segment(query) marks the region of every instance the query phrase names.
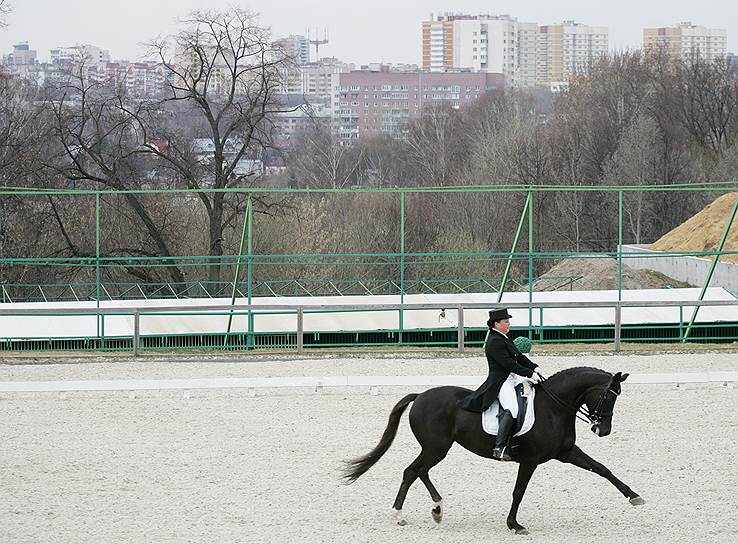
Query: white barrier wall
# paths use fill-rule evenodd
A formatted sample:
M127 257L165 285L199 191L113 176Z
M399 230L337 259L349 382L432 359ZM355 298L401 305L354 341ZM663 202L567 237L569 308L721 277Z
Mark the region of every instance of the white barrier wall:
M660 252L650 250L648 245L623 245L621 250L625 253L642 253L644 257L632 256L623 256L623 264L635 269L648 269L657 271L677 280L689 283L698 287L702 287L707 277L712 261L711 259L687 256L670 256L656 257ZM721 287L738 296L738 264L718 263L710 283L710 287Z
M91 312L95 311L94 302L82 302L10 303L0 304L0 339L94 337L99 334L109 337L133 335L134 317L130 315L106 315L99 331L96 316L13 316L13 310L39 308L52 309L88 308ZM136 300L102 301L101 308L180 307L183 313L175 315L141 314L140 329L142 335L201 334L226 332L228 315L193 314L202 306L230 304L229 299ZM618 290L533 292L533 303L580 303L582 307L533 309L532 326L561 327L571 325L612 325L615 321L615 308L588 307L588 302L614 302L618 300ZM403 300L408 304L437 304L446 311L441 315L440 310L405 310L403 325L405 330L456 328L458 324L457 306L466 303L486 303L490 309L510 303L526 303L530 294L523 292L505 293L502 303L496 303L497 293L406 295ZM399 311L373 311L305 313L304 332L364 331L396 330L399 326ZM400 296L381 296L283 297L254 297L253 305L363 305L400 304ZM622 324L641 324L676 323L691 316L694 306L671 306L622 308ZM699 297L700 288L685 289L626 290L622 292L622 301L695 301ZM254 316L254 331L261 333L295 332L297 325L295 313L259 314ZM702 307L696 322L738 322L738 305ZM488 309L466 309L464 313L464 326L486 328ZM705 294L705 301L736 300L733 296L722 288L709 288ZM529 311L523 308L511 310L513 327L528 327ZM248 330L247 316L235 315L230 330L236 334ZM236 298L236 304L246 304L246 299Z

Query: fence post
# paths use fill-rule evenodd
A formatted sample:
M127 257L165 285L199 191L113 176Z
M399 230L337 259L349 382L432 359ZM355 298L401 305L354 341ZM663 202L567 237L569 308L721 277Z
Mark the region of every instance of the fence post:
M465 350L465 340L464 317L464 309L462 305L459 305L457 309L458 325L457 337L458 339L458 352L462 354Z
M618 301L622 301L622 268L623 264L622 259L623 235L623 191L619 191L618 204L618 211L619 215L618 224L618 250L617 254L618 262Z
M621 311L622 309L620 301L617 301L615 308L615 321L614 344L614 348L616 352L619 352L621 348Z
M534 330L532 322L533 314L533 241L534 235L533 218L533 193L529 190L528 195L529 202L528 209L528 280L529 284L528 295L528 320L528 330L529 336L532 340Z
M400 304L404 306L405 284L405 193L403 190L400 194L400 258ZM399 314L399 332L398 336L399 345L402 346L403 342L404 320L404 309L400 307Z
M304 334L303 336L304 328L304 311L302 307L297 308L297 353L303 353L304 349Z
M133 349L133 355L135 359L139 356L140 344L140 314L137 309L134 313L134 326Z
M100 193L96 191L95 196L95 269L96 293L95 297L96 301L96 308L100 309L100 301L101 291L100 287L101 283L100 252L101 239L100 226ZM98 341L101 336L101 328L103 328L102 335L104 335L104 324L101 323L101 315L98 312L96 319Z

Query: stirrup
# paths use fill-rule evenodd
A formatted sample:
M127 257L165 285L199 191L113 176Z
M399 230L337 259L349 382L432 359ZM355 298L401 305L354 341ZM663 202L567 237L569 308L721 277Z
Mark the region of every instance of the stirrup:
M506 446L500 448L494 447L492 454L492 459L506 462L508 461L512 461L512 457L509 454L507 450L510 449Z

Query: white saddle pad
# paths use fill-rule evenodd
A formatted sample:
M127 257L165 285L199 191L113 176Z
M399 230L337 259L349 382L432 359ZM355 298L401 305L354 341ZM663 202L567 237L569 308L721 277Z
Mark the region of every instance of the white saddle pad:
M528 399L524 422L519 432L513 436L523 435L531 429L534 423L535 416L534 409L534 404L535 388L532 387L530 381L521 377L519 383L524 383L524 393ZM482 426L484 431L491 435L496 435L498 430L498 421L499 401L495 401L486 411L482 413Z

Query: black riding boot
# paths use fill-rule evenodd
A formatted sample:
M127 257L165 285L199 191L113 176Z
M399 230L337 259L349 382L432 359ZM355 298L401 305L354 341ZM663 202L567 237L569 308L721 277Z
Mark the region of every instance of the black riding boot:
M492 459L503 461L512 461L509 451L509 441L515 422L515 420L509 410L505 410L500 414L498 416L498 431L495 444L492 455Z

